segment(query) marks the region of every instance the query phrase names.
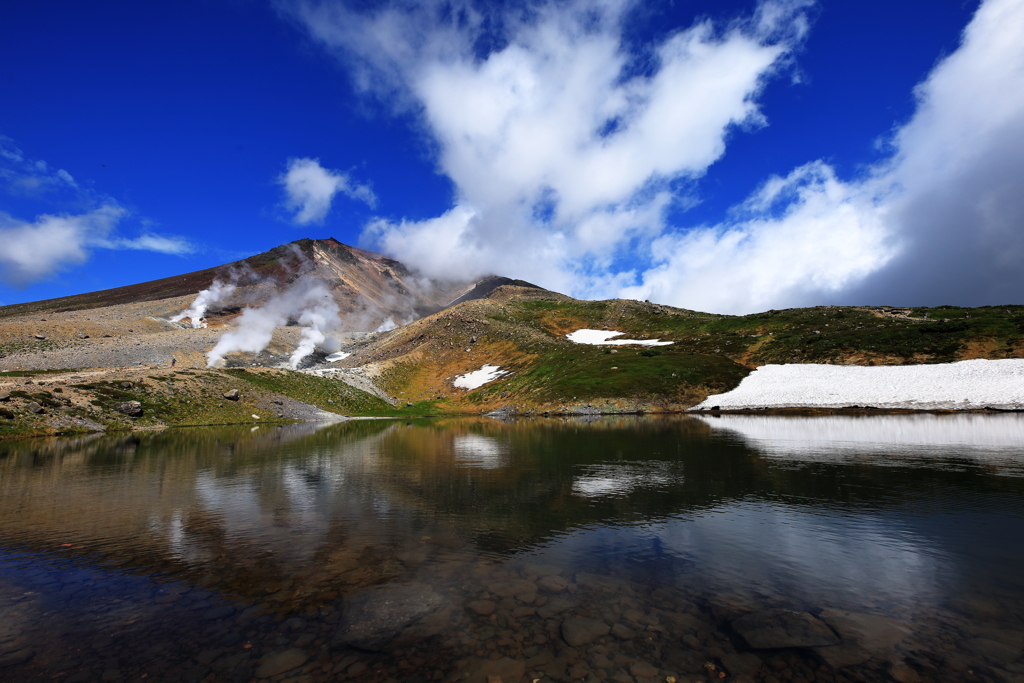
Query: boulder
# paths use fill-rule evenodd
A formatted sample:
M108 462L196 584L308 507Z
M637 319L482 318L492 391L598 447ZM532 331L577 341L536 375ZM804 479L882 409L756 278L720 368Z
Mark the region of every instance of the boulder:
M908 624L879 615L826 609L819 615L821 620L837 633L842 642L836 645L815 648L814 652L827 664L834 669L862 663L874 657L889 659L896 645L911 635L911 630Z
M34 337L35 339L40 340L45 340L47 336L39 334L35 334Z
M494 612L498 605L494 601L488 600L478 600L469 603L466 605L467 609L481 616L488 616Z
M355 595L347 600L334 640L334 644L344 644L371 651L380 651L389 647L410 643L437 633L446 623L450 607L443 597L428 586L420 583L414 583L407 585L389 584L371 589Z
M37 414L41 414L44 412L44 408L38 403L33 401L27 405L27 409L32 413Z
M817 647L835 645L840 642L835 633L823 622L807 612L800 612L784 609L770 609L748 614L732 622L733 629L743 637L753 649L772 649L798 647Z
M260 666L256 669L255 678L268 678L296 668L304 664L309 658L303 650L296 648L270 653L264 657Z
M233 401L237 401L240 397L240 393L238 389L231 389L223 394L223 398Z
M10 397L9 393L4 392L0 392L0 402L5 402L9 401Z
M721 656L720 660L723 666L731 676L754 676L760 669L763 663L761 659L752 653L728 653Z
M86 339L90 338L88 334L86 334L82 333L84 334L79 334L76 336L80 339Z
M120 383L122 384L120 385L122 389L127 390L133 388L133 383L129 381L125 381Z
M135 417L142 415L142 406L140 402L132 400L133 401L127 401L116 404L116 409L128 416Z
M583 617L571 617L563 622L561 626L561 632L564 640L572 647L577 647L588 644L600 637L608 635L611 629L605 622L595 619Z

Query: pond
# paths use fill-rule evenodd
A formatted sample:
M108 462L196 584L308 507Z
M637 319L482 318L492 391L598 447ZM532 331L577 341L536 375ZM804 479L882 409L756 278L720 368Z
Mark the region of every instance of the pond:
M790 417L747 415L498 420L474 418L195 429L0 443L0 679L7 681L426 681L618 681L1022 681L1024 672L1024 414L995 414Z

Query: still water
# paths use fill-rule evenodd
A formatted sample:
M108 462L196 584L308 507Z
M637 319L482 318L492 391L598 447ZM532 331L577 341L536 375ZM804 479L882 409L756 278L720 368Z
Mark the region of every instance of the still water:
M7 681L442 681L616 681L1023 681L1024 665L1024 414L840 417L692 416L572 419L371 421L266 428L214 428L0 444L0 680Z

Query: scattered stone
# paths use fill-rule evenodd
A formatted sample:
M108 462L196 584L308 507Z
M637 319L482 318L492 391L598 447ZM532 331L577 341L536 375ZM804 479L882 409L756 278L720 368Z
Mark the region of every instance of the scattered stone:
M80 339L88 339L91 337L87 334L79 334L76 336Z
M561 626L561 631L563 638L570 646L575 647L585 645L601 637L609 634L611 628L601 620L583 617L571 617L563 622Z
M27 648L11 652L0 656L0 669L2 669L24 663L33 658L35 654L33 650Z
M536 584L523 580L509 581L511 582L494 583L487 586L487 590L491 593L502 598L517 597L521 595L526 596L535 595L537 590Z
M210 621L222 619L232 615L235 611L235 607L231 605L223 605L209 610L203 614L203 619Z
M581 587L608 593L614 593L620 590L623 583L622 581L613 577L590 573L583 572L576 574L576 584Z
M526 616L531 616L536 614L536 609L532 607L522 606L516 608L511 612L512 617L516 618L520 618Z
M27 409L32 413L37 414L41 414L45 412L42 406L36 402L32 401L27 405Z
M35 334L34 337L35 339L40 340L45 340L47 336L39 334Z
M754 676L760 669L763 663L761 659L752 653L728 653L721 656L720 660L723 666L730 675L735 676Z
M292 649L271 653L264 657L260 666L256 669L255 676L258 678L268 678L291 670L304 664L308 658L306 654L303 650L296 648Z
M482 616L488 616L494 612L497 606L496 602L489 600L478 600L469 603L465 606L471 611Z
M921 680L919 674L905 662L900 661L891 663L888 670L889 675L898 683L917 683Z
M783 609L771 609L748 614L732 622L733 629L742 636L753 649L776 649L796 647L818 647L839 644L839 639L825 623L806 612L799 612Z
M142 406L140 402L132 400L118 403L115 406L117 410L131 417L136 417L142 415Z
M1022 651L1021 647L1006 644L986 638L973 638L966 641L965 646L971 651L987 658L993 663L1001 665L1005 665L1005 663L1014 661L1021 656Z
M518 683L526 673L526 661L504 657L496 660L483 659L470 662L465 668L461 680L471 683L492 683L496 680L506 683Z
M658 674L658 669L649 663L647 662L638 660L630 666L630 672L633 676L647 678L652 678Z
M133 388L133 383L129 381L125 381L120 384L121 388L127 390Z
M424 584L412 583L408 585L389 584L372 589L356 595L347 600L334 640L336 644L346 644L369 651L379 651L391 645L410 643L437 633L444 627L449 610L443 597Z
M628 640L633 638L637 635L633 630L620 623L617 623L612 626L610 633L615 637L622 640Z
M545 619L548 619L558 614L567 610L572 607L572 603L565 599L556 597L549 601L537 610L537 615Z
M223 398L233 401L237 401L240 397L240 393L238 389L231 389L223 394Z
M550 576L545 576L538 580L537 585L541 588L551 593L557 593L565 590L568 585L568 581L560 576L552 575Z

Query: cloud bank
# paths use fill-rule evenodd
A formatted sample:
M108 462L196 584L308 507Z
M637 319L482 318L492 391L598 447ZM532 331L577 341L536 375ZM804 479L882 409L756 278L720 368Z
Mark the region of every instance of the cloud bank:
M368 185L353 184L347 174L323 168L318 159L302 158L289 159L287 171L279 177L278 182L282 185L286 195L285 207L295 213L291 221L300 225L323 222L330 209L334 196L340 192L355 200L363 201L372 208L376 205L376 197Z
M753 133L766 122L757 105L765 84L786 71L808 30L805 1L766 0L748 17L722 25L706 19L670 35L641 55L630 51L624 37L630 2L548 3L520 13L466 5L392 4L357 12L338 2L307 0L289 6L313 37L342 58L358 88L402 111L414 111L437 146L439 170L454 180L454 205L443 215L424 221L377 219L366 228L365 239L434 277L510 273L577 296L647 298L690 308L735 313L818 303L997 303L1019 297L1024 275L1019 265L1024 251L1024 41L1024 0L985 0L965 30L959 48L938 64L916 90L917 108L912 118L892 133L890 158L853 179L841 179L830 165L818 159L769 179L717 225L668 224L667 211L699 200L700 178L725 152L731 135Z

